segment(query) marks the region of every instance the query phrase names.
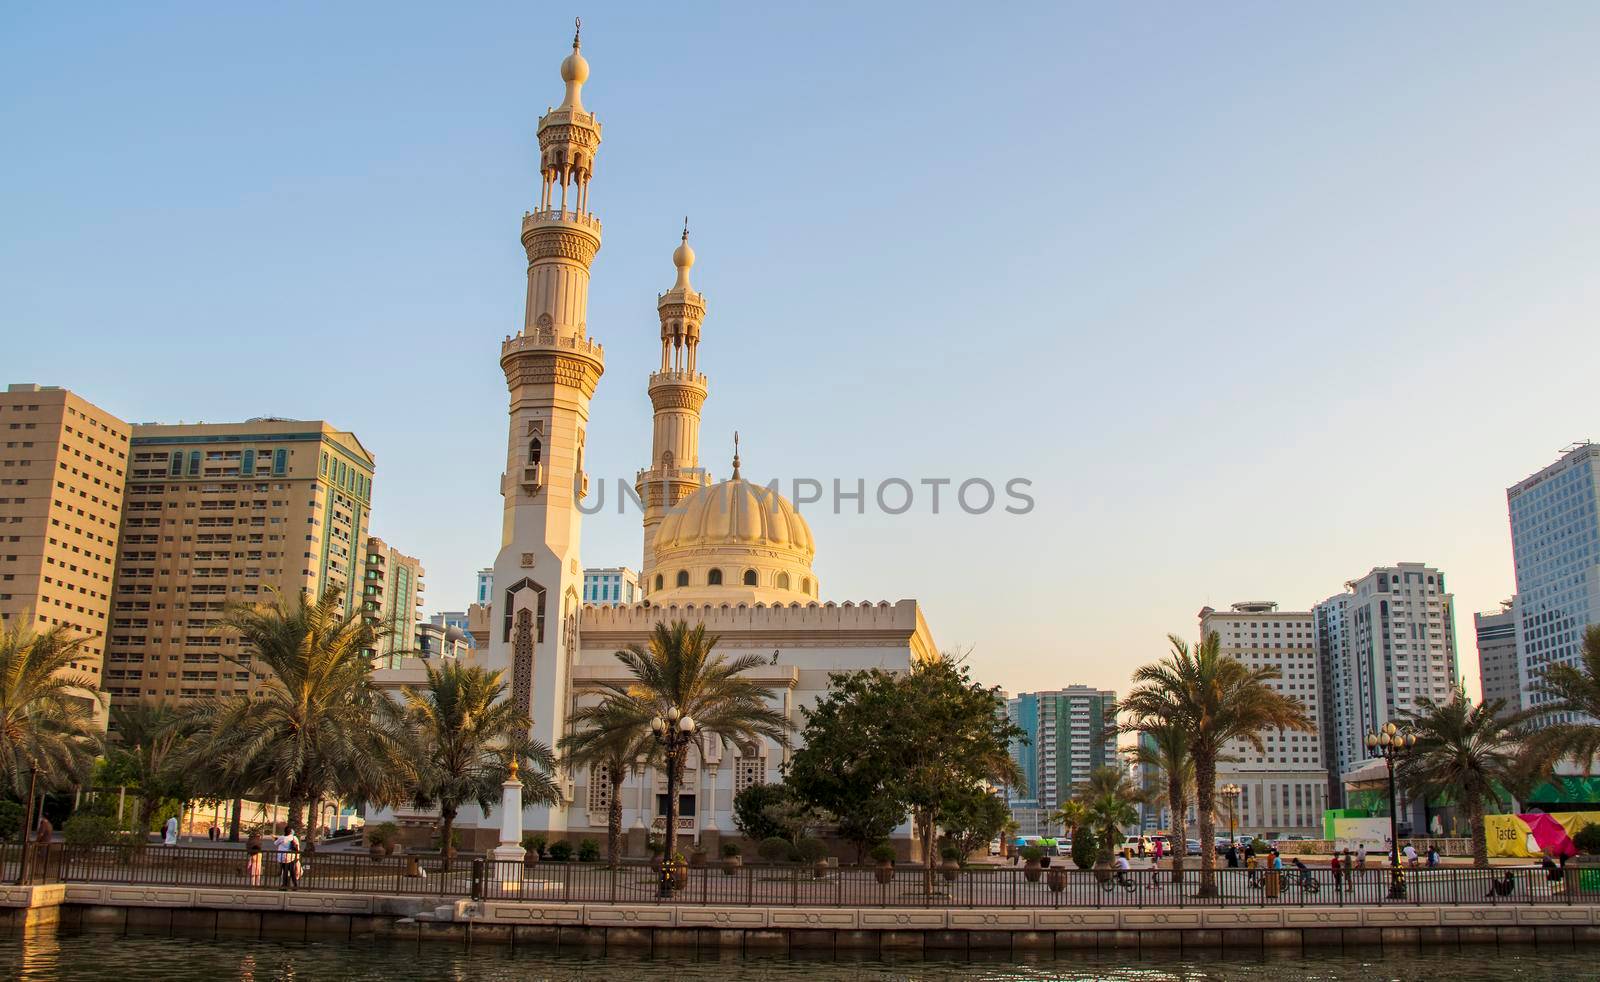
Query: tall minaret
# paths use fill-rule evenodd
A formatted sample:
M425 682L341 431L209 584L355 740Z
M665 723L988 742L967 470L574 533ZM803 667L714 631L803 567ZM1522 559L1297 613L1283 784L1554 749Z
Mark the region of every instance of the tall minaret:
M567 89L563 102L540 118L537 133L541 151L541 189L538 209L523 216L521 239L529 261L524 328L502 345L501 363L510 393L508 458L500 486L504 501L502 546L495 563L488 667L506 672L511 699L533 717L531 736L553 748L563 733L570 695L569 674L577 650L583 564L579 558L581 515L576 503L587 491L583 460L589 401L603 372L603 348L587 336L585 314L591 262L600 246L600 224L588 208L588 189L601 132L599 122L581 106L580 90L590 71L575 35L572 53L562 62L560 72ZM531 808L530 828L560 830L566 827L565 805Z
M678 278L671 289L657 298L660 323L661 355L659 370L649 375L648 390L654 409L651 467L638 472L636 488L644 505L644 541L641 584L647 597L655 588L654 534L667 509L710 482L708 475L699 469L698 452L700 413L708 391L706 376L697 372L697 351L706 310L704 296L694 291L689 281L696 254L687 242L687 219L682 240L672 255Z

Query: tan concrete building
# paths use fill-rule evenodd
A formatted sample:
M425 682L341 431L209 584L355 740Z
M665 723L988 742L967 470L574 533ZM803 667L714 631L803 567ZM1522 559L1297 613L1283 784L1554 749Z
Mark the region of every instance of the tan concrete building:
M1473 613L1474 629L1479 659L1481 695L1484 704L1497 699L1504 701L1499 715L1508 716L1520 710L1521 693L1518 670L1517 625L1518 613L1516 596L1502 602L1500 611Z
M27 621L36 631L62 625L86 640L81 659L70 666L88 677L100 678L109 626L116 548L123 521L123 502L131 425L63 388L15 383L0 395L0 628Z
M418 649L418 633L424 589L424 569L419 559L402 553L378 537L368 537L362 595L363 609L371 622L385 632L374 655L379 667L394 668L404 654Z
M135 426L131 437L124 536L118 558L104 687L114 700L136 698L185 699L250 691L264 677L260 666L242 667L227 659L248 654L220 628L221 613L228 602L267 600L272 590L318 594L330 586L342 589L347 612L360 603L374 462L354 435L321 422L266 418L237 423Z
M1259 752L1243 741L1230 741L1223 752L1235 760L1217 764L1217 786L1234 784L1242 788L1236 803L1237 832L1321 835L1328 790L1328 775L1321 734L1316 731L1268 731L1261 734L1265 752ZM1278 668L1281 677L1269 683L1282 694L1299 700L1313 720L1319 722L1322 698L1314 619L1311 611L1280 611L1276 603L1265 601L1235 603L1226 612L1207 607L1200 612L1201 636L1218 633L1221 653L1233 656L1251 668ZM1225 823L1226 803L1219 793L1217 806Z

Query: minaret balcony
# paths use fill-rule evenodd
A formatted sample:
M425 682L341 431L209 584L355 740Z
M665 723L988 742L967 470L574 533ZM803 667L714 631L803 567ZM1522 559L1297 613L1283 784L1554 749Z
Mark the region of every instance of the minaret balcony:
M579 337L575 335L561 336L551 330L507 337L502 343L502 359L509 355L517 353L547 351L559 353L570 352L585 356L603 365L604 359L604 346L593 339Z
M601 222L594 214L565 209L553 209L525 213L521 229L526 232L539 227L560 226L575 226L599 236L601 229Z
M648 388L654 388L659 386L678 385L689 386L705 389L709 383L707 377L704 373L681 371L651 372L648 379Z

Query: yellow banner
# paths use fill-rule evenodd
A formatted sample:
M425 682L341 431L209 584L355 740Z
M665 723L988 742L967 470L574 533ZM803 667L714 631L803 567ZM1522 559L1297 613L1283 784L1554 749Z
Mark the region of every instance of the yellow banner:
M1600 824L1600 812L1570 812L1555 814L1490 815L1484 818L1488 842L1488 849L1490 857L1539 858L1545 855L1557 858L1563 855L1576 855L1577 851L1572 842L1572 837L1587 824Z

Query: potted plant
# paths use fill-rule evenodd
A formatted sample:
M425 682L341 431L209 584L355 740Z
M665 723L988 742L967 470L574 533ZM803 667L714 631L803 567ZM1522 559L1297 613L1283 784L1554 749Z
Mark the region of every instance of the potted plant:
M721 844L722 864L723 873L727 876L734 876L742 866L741 850L737 842L727 841Z
M369 853L374 861L393 854L398 835L398 826L392 822L385 822L366 827L366 838L369 845Z
M694 868L701 868L705 867L707 858L706 850L703 844L697 842L690 848L689 859L690 866Z
M1047 886L1052 892L1059 893L1064 890L1068 882L1069 872L1065 867L1058 866L1050 868L1046 874Z
M651 868L655 871L659 872L662 866L664 849L664 838L654 833L649 833L647 837L647 848L651 856Z
M895 872L893 864L896 854L894 847L885 841L874 846L869 852L870 857L878 863L874 873L876 881L880 884L887 884L893 881Z
M945 845L941 850L942 863L940 867L943 878L949 882L954 882L959 877L961 852L955 845Z
M1042 864L1047 857L1043 848L1036 845L1027 845L1019 851L1025 862L1023 870L1025 881L1032 883L1039 883Z
M542 857L546 838L540 835L530 833L523 836L521 844L525 851L524 863L537 863Z
M689 876L688 862L682 852L675 852L668 867L674 890L682 890L687 887Z
M1044 868L1050 868L1053 857L1056 853L1057 844L1056 839L1041 839L1037 844L1041 851L1040 865Z
M573 846L565 840L558 840L549 846L548 857L552 863L566 863L572 859L574 851Z
M812 864L814 878L821 879L827 874L829 867L827 860L828 847L821 839L807 838L800 841L797 846L798 861Z

